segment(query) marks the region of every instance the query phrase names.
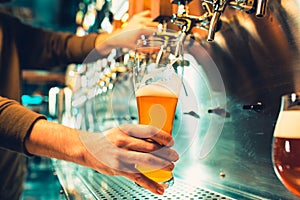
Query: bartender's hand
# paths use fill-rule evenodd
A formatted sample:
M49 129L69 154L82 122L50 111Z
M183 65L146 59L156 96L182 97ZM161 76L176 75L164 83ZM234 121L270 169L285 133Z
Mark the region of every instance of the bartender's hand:
M163 168L171 171L175 165L173 164L178 158L178 154L170 148L174 143L172 137L167 133L150 126L140 125L125 125L107 130L103 133L97 133L83 132L55 123L42 119L36 121L30 133L25 141L26 150L31 154L43 156L74 162L94 169L102 173L110 175L121 175L132 180L141 186L157 194L162 194L164 190L163 186L147 178L135 169L135 164L149 165L155 168ZM150 142L144 139L150 139L156 143Z
M150 16L150 11L146 10L135 15L130 19L128 23L124 28L118 29L114 31L110 34L99 34L95 42L95 46L98 51L101 55L106 55L110 53L111 49L121 47L129 48L130 49L134 49L136 45L137 40L141 38L141 35L150 35L154 33L157 29L158 24L157 22L153 22L153 20Z
M174 163L178 158L178 154L170 148L175 143L169 134L154 127L142 125L121 125L120 127L114 128L106 131L102 134L97 135L86 132L81 132L80 137L89 152L84 159L90 163L91 167L102 173L110 175L121 175L136 182L139 185L157 194L163 194L164 190L163 186L149 179L138 171L136 170L135 166L136 164L149 166L158 169L163 169L168 171L172 171L174 167Z

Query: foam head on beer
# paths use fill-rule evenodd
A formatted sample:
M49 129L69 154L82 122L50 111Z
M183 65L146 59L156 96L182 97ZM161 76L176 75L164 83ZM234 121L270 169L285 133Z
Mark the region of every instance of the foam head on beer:
M291 138L300 139L300 111L298 110L286 110L280 112L278 117L275 129L274 134L275 137L286 138Z
M162 68L155 69L155 66L149 66L151 65L147 66L147 70L151 71L151 73L148 72L148 74L144 75L140 83L134 83L136 84L135 89L137 95L138 89L139 89L146 86L147 85L155 85L152 89L150 88L146 89L148 90L147 94L151 91L155 91L157 92L160 90L165 91L165 94L170 93L172 93L178 97L181 89L181 80L177 74L176 73L173 67L169 66ZM161 86L160 87L160 88L157 87Z
M173 97L178 98L178 93L176 93L168 87L165 86L165 85L157 83L151 83L153 84L145 85L144 86L139 88L136 92L136 96L156 96Z

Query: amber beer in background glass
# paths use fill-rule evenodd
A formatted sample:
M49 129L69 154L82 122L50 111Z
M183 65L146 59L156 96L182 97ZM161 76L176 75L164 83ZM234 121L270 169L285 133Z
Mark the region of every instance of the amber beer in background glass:
M300 93L294 93L292 94L283 96L282 99L281 108L275 128L273 142L272 156L274 168L277 176L287 189L300 198L300 98L299 100Z
M135 58L133 70L133 75L136 99L137 103L139 123L142 124L154 126L161 130L165 131L171 135L178 98L181 87L181 81L175 72L173 65L175 62L179 61L178 50L180 50L180 46L173 41L169 41L158 38L153 38L145 40L140 40L135 52ZM149 178L168 187L174 183L172 172L161 169L154 169L148 166L137 165L136 168L142 173Z

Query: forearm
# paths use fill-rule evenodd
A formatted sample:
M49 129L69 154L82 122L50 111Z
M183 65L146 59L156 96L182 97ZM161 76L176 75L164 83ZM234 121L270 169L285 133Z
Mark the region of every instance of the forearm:
M82 143L80 139L78 130L73 129L65 126L44 120L38 120L34 125L31 132L25 141L25 146L28 152L32 154L37 155L60 159L75 162L80 164L84 164L84 155L86 150Z
M111 40L109 38L113 35L111 34L105 33L101 33L100 35L99 33L95 40L95 47L98 52L100 56L100 57L104 57L108 55L111 51L113 48L117 48L111 42Z

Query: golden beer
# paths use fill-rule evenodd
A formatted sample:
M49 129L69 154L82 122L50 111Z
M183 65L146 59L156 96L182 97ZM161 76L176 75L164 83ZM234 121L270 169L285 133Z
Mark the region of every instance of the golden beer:
M175 112L178 100L178 96L171 91L163 85L156 84L152 84L139 88L136 92L136 97L138 109L139 124L151 125L163 130L172 135L172 130ZM168 181L173 178L171 171L152 169L151 167L138 165L137 169L149 178L159 183L163 183Z

